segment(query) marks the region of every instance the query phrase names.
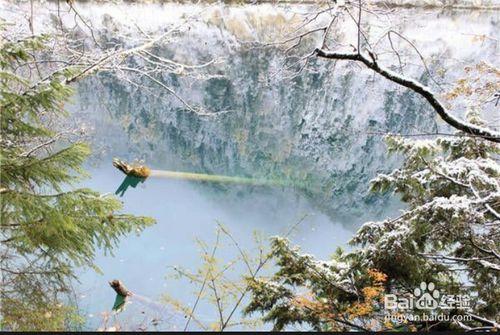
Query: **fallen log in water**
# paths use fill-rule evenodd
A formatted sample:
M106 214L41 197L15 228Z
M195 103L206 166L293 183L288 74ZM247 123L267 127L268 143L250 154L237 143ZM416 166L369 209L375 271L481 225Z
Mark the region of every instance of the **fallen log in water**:
M114 289L117 294L123 296L123 297L130 296L132 295L132 291L131 293L123 284L120 280L119 280L116 279L109 282L110 286Z
M262 186L290 186L289 183L282 181L259 179L252 178L205 174L197 173L160 170L152 170L144 165L136 165L128 164L121 160L115 158L113 161L113 166L114 166L128 176L139 178L157 177L171 179L198 181L202 181L224 183L244 184Z
M133 294L126 288L120 280L115 279L109 282L110 285L114 290L117 294L113 305L112 310L117 313L121 312L125 307L125 306L129 299Z
M147 307L159 315L163 315L167 314L174 315L184 318L184 316L173 310L167 306L162 304L158 302L153 301L148 298L132 292L126 288L122 281L116 279L109 282L109 284L117 294L113 305L112 310L116 313L123 311L125 307L130 301L134 301L139 303L143 306Z
M113 166L114 166L128 176L131 176L139 178L146 178L150 176L151 175L151 171L147 166L141 165L131 165L119 159L115 158L114 160L113 158Z

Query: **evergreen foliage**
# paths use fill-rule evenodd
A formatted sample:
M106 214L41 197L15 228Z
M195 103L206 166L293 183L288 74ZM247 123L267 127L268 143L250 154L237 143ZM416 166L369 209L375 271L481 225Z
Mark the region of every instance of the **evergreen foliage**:
M114 197L102 195L92 190L75 186L87 175L81 166L90 153L89 147L78 139L72 131L56 131L49 127L50 122L66 117L64 105L73 92L66 81L79 70L75 67L69 66L44 76L32 74L30 64L34 64L48 42L48 36L36 36L17 41L3 40L0 50L0 92L1 128L0 149L1 171L0 181L1 209L0 237L1 241L0 267L2 275L1 293L0 328L7 330L65 330L75 319L74 309L66 306L68 296L62 300L70 288L70 283L75 266L94 266L93 261L97 248L109 253L122 236L133 231L138 231L153 223L152 219L120 213L121 202Z
M339 250L330 261L315 260L314 256L302 254L298 248L291 247L285 238L273 238L272 251L279 270L270 278L251 279L252 301L246 308L247 313L262 312L265 320L274 324L275 329L281 330L294 324L305 324L315 329L353 330L360 329L378 330L400 328L408 330L415 329L493 329L498 326L496 319L500 312L500 289L499 285L500 257L499 229L500 217L500 167L497 162L499 146L494 143L457 133L457 136L445 137L429 140L417 140L392 136L387 137L388 151L403 154L405 158L403 166L389 174L382 174L372 181L372 191L394 190L408 206L399 217L378 222L368 222L361 227L350 243L357 248L347 253ZM372 298L383 293L393 293L399 296L408 296L422 282L433 282L443 293L467 295L472 299L469 310L455 309L439 311L448 314L463 314L474 318L471 322L414 322L405 325L397 322L385 322L385 317L392 312L384 309L383 300ZM386 276L382 286L373 282L373 271ZM476 114L470 113L470 122L481 123ZM365 294L370 286L372 290L368 302ZM296 302L304 300L304 294L308 295L307 304ZM352 308L364 303L365 309ZM422 314L421 310L414 309L411 313Z

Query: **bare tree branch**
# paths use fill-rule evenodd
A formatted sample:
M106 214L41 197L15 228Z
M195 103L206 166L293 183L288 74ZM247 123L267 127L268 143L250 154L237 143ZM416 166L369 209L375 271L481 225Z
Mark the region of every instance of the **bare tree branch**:
M363 53L350 53L334 52L319 48L317 48L314 53L319 57L330 59L355 61L363 63L367 67L371 69L389 80L397 84L407 88L417 93L426 99L440 117L447 123L453 127L466 133L483 138L490 141L500 143L500 133L495 131L478 126L459 119L450 114L431 89L416 81L398 74L379 65L376 55L369 50L367 55Z

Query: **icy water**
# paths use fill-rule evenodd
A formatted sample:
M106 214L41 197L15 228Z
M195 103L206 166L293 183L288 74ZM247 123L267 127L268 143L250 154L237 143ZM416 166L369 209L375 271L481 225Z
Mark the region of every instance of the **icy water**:
M125 212L153 217L158 222L139 235L132 234L121 240L113 255L99 254L96 262L102 274L89 269L81 270L76 288L78 305L87 318L86 329L96 329L101 323L101 313L111 310L115 294L108 284L108 280L121 279L130 290L155 302L161 302L163 294L169 294L188 306L194 303L199 285L171 277L173 265L195 270L201 263L200 250L195 240L214 241L217 224L222 222L245 250L254 248L254 232L260 232L266 244L269 237L282 234L292 225L303 219L290 239L307 252L326 259L339 245L344 247L361 223L395 214L402 205L388 196L371 195L367 191L370 179L397 166L400 158L387 156L384 144L377 132L397 132L410 133L443 129L443 125L420 98L349 64L312 60L312 70L288 80L277 79L275 72L279 68L281 52L274 49L247 49L238 44L238 40L264 36L277 27L272 22L287 22L288 13L267 6L220 6L210 10L184 35L155 49L157 54L188 63L199 63L220 57L215 70L223 75L215 78L196 80L166 74L161 80L191 103L203 106L212 111L230 111L209 117L197 115L182 108L177 100L156 87L152 93L110 75L94 76L81 83L70 109L74 118L89 129L94 152L88 166L92 178L83 184L104 193L115 193L125 176L111 165L113 157L129 160L142 159L154 169L273 180L288 186L226 184L153 178L128 189L121 198ZM498 31L498 15L487 12L445 11L403 11L398 24L418 44L433 70L446 69L443 80L453 80L460 76L464 62L498 59L498 45L494 40L473 38L479 34L494 36ZM194 8L180 5L110 5L86 3L81 5L82 14L90 15L101 39L128 39L115 32L129 33L137 29L127 17L132 11L142 29L153 32L163 28ZM116 318L128 328L136 328L148 314L154 314L150 307L133 304ZM168 309L162 311L160 329L184 328L185 318ZM201 303L198 309L198 318L207 323L215 322L217 315L213 307ZM424 81L428 80L421 67L409 65L407 74ZM236 249L228 247L220 250L218 257L227 261L236 255ZM412 53L407 44L399 40L397 47ZM37 19L38 24L51 21L48 14ZM240 267L231 274L236 278Z

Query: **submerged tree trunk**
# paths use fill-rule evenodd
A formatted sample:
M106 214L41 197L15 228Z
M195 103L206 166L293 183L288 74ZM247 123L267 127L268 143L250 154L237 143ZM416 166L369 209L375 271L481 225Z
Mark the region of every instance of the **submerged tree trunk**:
M132 294L132 292L128 290L120 280L119 280L116 279L109 282L110 286L114 289L117 294L124 297L133 295Z

